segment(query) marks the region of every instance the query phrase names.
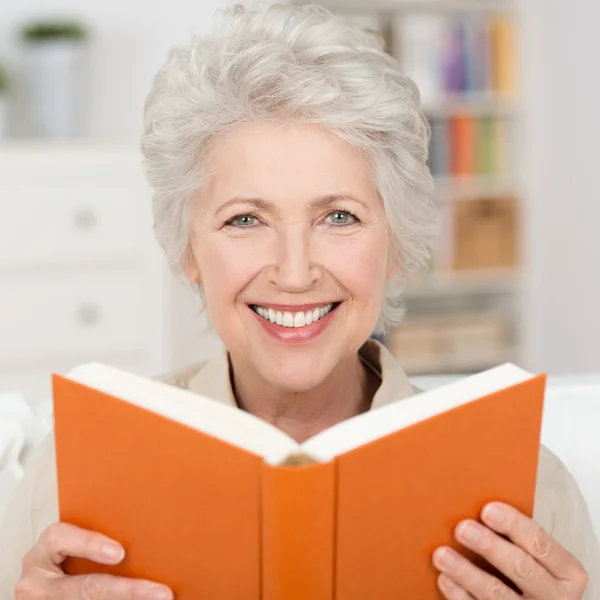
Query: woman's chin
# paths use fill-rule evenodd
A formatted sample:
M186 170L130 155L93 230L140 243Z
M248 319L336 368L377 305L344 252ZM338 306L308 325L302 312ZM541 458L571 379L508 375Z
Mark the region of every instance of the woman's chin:
M320 364L313 361L307 361L289 360L280 362L275 368L267 369L260 368L261 375L271 386L282 391L291 393L295 392L300 393L316 389L326 379L336 365L332 364L330 368L322 362Z

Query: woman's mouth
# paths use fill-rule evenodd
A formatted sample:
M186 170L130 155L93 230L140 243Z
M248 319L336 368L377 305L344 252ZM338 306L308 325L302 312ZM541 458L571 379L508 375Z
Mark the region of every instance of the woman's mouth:
M273 338L287 344L308 342L319 336L328 326L332 321L341 302L331 302L321 305L305 305L296 309L292 307L260 305L253 304L249 306L264 331ZM297 310L301 308L305 310Z
M262 318L270 323L289 328L299 328L307 326L317 322L337 307L341 303L330 303L304 311L284 311L276 310L270 307L265 307L257 305L250 305L251 309Z

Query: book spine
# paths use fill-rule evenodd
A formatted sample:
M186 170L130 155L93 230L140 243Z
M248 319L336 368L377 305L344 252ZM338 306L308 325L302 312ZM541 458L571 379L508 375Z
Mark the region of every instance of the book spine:
M505 175L510 172L509 159L509 148L508 150L509 138L508 123L506 119L500 118L495 118L492 124L492 146L491 150L492 162L492 173L500 175Z
M471 18L465 18L462 22L464 59L465 79L465 87L464 92L470 94L476 93L480 91L479 62L480 58L476 50L477 42L477 32L475 19Z
M448 135L448 123L446 118L432 118L430 121L431 128L430 151L430 168L433 176L446 176L449 170L448 165L449 146Z
M493 91L493 59L492 42L491 25L490 20L485 18L480 21L479 27L478 46L476 51L480 59L481 91L489 93Z
M510 95L514 93L516 87L515 60L514 54L515 50L515 37L514 24L509 17L496 17L492 23L492 28L494 75L494 91L499 94L504 95Z
M484 116L477 121L477 137L476 144L477 166L477 173L483 175L489 175L494 173L494 151L493 142L494 144L493 129L494 126L492 117Z
M445 24L444 46L443 54L444 60L444 88L447 93L452 94L464 93L466 86L466 76L465 47L464 30L460 21L456 20L450 20Z
M452 175L461 177L475 175L475 119L471 116L466 114L453 116L450 122L451 152L452 150L451 165Z
M298 466L280 466L264 465L262 481L262 505L261 600L333 600L335 575L335 513L336 493L335 462Z

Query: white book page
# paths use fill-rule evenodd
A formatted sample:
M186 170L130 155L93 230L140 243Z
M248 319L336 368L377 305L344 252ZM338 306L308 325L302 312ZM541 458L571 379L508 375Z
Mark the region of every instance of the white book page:
M512 364L508 363L448 385L398 401L369 412L348 419L314 436L301 445L302 450L319 461L328 461L332 458L441 413L476 400L480 398L530 379L534 376L530 373ZM277 456L271 456L274 463L281 459Z
M144 378L98 363L91 363L77 368L68 374L68 378L168 418L260 456L273 465L282 463L290 454L303 453L323 462L418 422L532 378L532 374L512 364L506 364L450 384L348 419L314 436L301 445L285 433L260 418L205 397L164 383Z
M98 363L90 363L76 368L68 374L67 378L93 388L217 438L255 454L266 458L274 456L286 457L290 454L299 451L300 445L289 436L267 422L244 411L236 409L200 395L164 383L143 378L121 370Z

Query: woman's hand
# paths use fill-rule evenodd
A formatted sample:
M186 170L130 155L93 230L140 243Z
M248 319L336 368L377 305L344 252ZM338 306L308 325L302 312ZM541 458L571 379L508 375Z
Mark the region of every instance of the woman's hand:
M498 579L481 570L461 555L446 547L436 549L433 556L434 566L442 572L438 578L439 589L448 600L516 600L523 597L533 600L581 600L587 585L587 575L581 564L534 521L508 505L495 502L486 506L482 512L482 520L485 525L469 520L461 522L455 530L456 539L463 545L482 556L522 590L523 596L518 595ZM506 536L510 541L500 536Z
M36 600L42 598L50 600L171 600L174 596L168 587L148 581L118 577L105 574L95 574L79 576L67 576L60 566L68 556L85 558L100 564L118 564L124 557L124 549L116 542L99 533L89 531L64 523L55 523L45 530L37 543L24 557L22 577L15 589L15 600Z

